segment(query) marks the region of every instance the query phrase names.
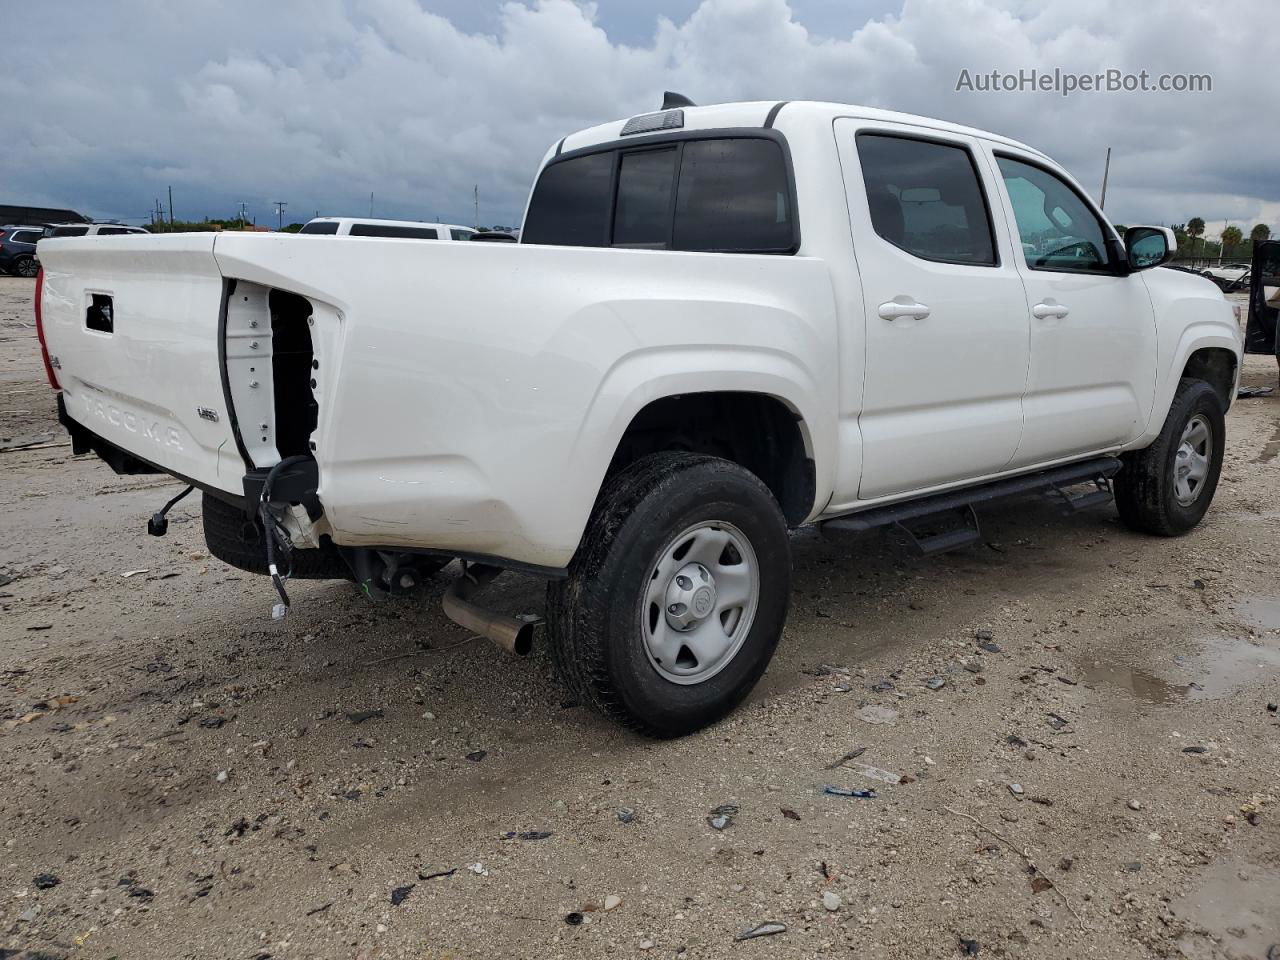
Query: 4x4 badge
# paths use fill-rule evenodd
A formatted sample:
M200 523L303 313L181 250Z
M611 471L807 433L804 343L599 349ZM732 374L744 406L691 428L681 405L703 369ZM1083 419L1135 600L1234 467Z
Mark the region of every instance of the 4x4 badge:
M219 418L219 415L217 411L211 408L205 407L197 407L197 412L200 417L211 422L218 422Z

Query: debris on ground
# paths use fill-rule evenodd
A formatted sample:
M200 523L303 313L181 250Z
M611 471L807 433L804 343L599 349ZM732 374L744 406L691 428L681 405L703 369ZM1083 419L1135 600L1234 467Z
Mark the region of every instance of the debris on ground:
M580 912L575 911L569 913L564 916L564 922L571 926L576 926L582 924L585 916Z
M865 776L891 785L898 785L902 779L900 775L888 770L861 763L849 763L846 767L853 769Z
M347 716L350 722L357 725L365 722L371 719L380 719L384 717L384 712L382 708L377 708L368 710L352 712L348 713Z
M964 956L975 957L979 955L979 945L978 940L961 937L959 941L960 950Z
M548 831L525 831L521 832L508 832L502 835L501 839L511 840L516 839L523 841L535 841L545 839L550 837L554 834Z
M878 794L872 789L851 789L829 784L823 786L822 793L832 796L851 798L876 799Z
M618 821L624 824L629 824L635 822L639 816L634 808L626 807L617 808L616 817Z
M825 769L829 770L834 769L851 760L858 758L866 752L867 747L860 746L843 754L840 758L826 765Z
M441 878L445 878L453 876L457 872L457 868L450 869L432 872L425 872L420 870L417 875L419 880L426 881Z
M611 911L617 908L621 903L621 898L617 895L610 895L606 896L603 902L603 909L606 911Z
M823 907L830 912L834 912L839 910L842 904L842 899L838 894L833 891L828 890L823 893L822 898Z
M899 716L898 711L877 705L868 705L861 708L857 715L859 719L869 724L886 725L893 725Z
M780 807L780 812L785 818L795 821L800 821L801 817L799 813L792 809L784 807Z
M481 762L487 755L487 751L483 750L477 750L466 754L465 759L472 762Z
M394 888L391 892L390 897L390 902L392 906L400 906L408 897L417 885L411 883L406 885Z
M946 678L942 676L938 675L929 678L925 682L925 686L929 689L934 691L942 689L946 684Z
M741 932L735 936L735 941L742 941L784 933L787 929L786 925L780 922L770 921L761 924L753 928Z
M1237 399L1243 399L1269 396L1273 393L1275 388L1271 387L1253 386L1240 386L1237 390Z
M59 877L51 873L36 874L33 879L33 883L36 888L41 890L50 889L56 886L61 882Z

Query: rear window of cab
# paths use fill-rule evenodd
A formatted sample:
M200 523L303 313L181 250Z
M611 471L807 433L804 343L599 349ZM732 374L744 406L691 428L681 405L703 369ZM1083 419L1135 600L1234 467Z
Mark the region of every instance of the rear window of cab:
M606 246L715 252L794 253L800 244L792 178L786 150L779 138L759 136L703 136L618 144L568 155L545 166L533 191L522 237L522 243L602 247Z

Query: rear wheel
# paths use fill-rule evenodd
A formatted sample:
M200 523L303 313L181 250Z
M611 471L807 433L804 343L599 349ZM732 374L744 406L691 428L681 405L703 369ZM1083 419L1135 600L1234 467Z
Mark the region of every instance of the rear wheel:
M791 567L786 523L770 491L752 474L729 461L702 455L663 453L641 459L611 479L601 494L567 579L550 584L547 603L552 653L557 669L574 692L610 717L647 736L672 737L690 733L724 716L746 697L768 665L781 634L789 603Z
M36 277L39 270L39 265L34 258L29 256L17 258L13 261L11 269L17 275L23 277L32 278Z
M1161 433L1154 443L1146 449L1125 454L1123 467L1115 479L1116 502L1122 521L1133 530L1164 536L1175 536L1187 532L1198 524L1208 509L1218 484L1225 443L1225 418L1222 402L1215 390L1203 381L1186 378L1180 382Z

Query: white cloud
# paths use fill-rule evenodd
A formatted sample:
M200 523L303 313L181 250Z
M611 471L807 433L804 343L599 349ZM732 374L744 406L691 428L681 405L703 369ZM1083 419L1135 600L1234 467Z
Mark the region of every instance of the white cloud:
M1044 149L1096 191L1106 146L1114 149L1108 212L1125 222L1229 218L1245 225L1280 218L1280 136L1262 76L1274 57L1265 31L1247 27L1270 21L1271 0L1242 0L1207 6L1195 0L1151 6L1096 0L907 0L898 11L873 20L818 34L806 29L784 0L706 0L677 23L656 14L643 45L627 45L607 36L596 6L561 0L504 3L491 18L493 33L467 33L412 0L237 2L198 6L138 0L130 6L44 5L11 23L21 49L46 49L46 63L3 78L7 201L51 202L119 216L140 216L172 182L180 215L228 214L242 198L269 220L267 200L288 199L290 215L361 212L373 191L379 213L470 221L472 184L480 184L483 222L515 221L538 160L549 143L577 128L655 108L664 89L678 89L700 102L740 99L835 99L944 117L1005 133ZM1012 72L1032 68L1090 73L1107 69L1213 74L1210 94L956 93L959 70Z

